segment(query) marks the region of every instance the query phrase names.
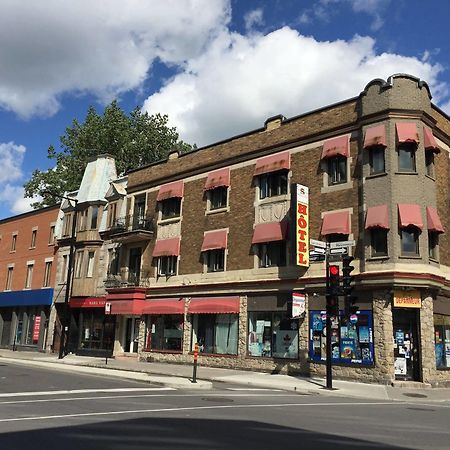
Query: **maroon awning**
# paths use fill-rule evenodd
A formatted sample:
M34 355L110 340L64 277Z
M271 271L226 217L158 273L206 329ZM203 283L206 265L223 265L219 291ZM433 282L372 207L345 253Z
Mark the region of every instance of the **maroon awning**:
M72 308L103 308L105 307L106 299L105 297L72 297L69 301L69 306Z
M152 255L153 257L168 256L179 256L180 250L180 236L175 238L159 240L156 240L154 248Z
M405 228L409 226L413 226L419 228L421 231L423 227L423 222L421 214L420 206L416 204L398 204L399 220L399 228Z
M143 314L153 315L166 314L184 314L185 307L185 303L183 298L169 298L167 299L157 299L146 301L143 310Z
M228 233L226 229L224 230L217 230L213 231L205 232L201 250L202 252L210 250L221 249L227 249L227 239Z
M264 243L268 242L286 240L287 236L287 221L277 222L258 224L255 227L252 239L252 244Z
M116 300L111 302L111 306L110 313L112 315L141 315L145 304L145 300Z
M191 298L191 300L188 309L188 314L208 314L221 313L225 314L230 313L239 314L240 310L240 300L239 296L232 296L230 297L218 297L196 298Z
M434 207L426 207L427 221L427 225L428 231L439 233L443 233L444 231L442 224L437 211Z
M254 176L277 171L282 170L290 170L290 156L289 151L285 151L277 154L268 156L257 160L255 169Z
M427 127L424 126L424 145L425 151L432 151L436 153L437 153L441 152L436 142L435 138L431 129Z
M157 198L157 201L162 201L171 198L182 198L184 194L184 184L183 180L178 181L162 185L159 190Z
M416 123L410 122L396 122L397 137L398 143L418 143L419 141L418 133Z
M340 155L345 157L349 157L350 153L349 148L349 135L345 135L324 141L323 148L321 159L325 159Z
M217 188L218 187L226 187L230 186L230 168L226 168L218 170L211 172L209 172L204 188L205 191Z
M384 124L382 125L377 125L366 129L365 134L364 144L364 148L369 148L373 146L382 146L387 147L386 134L386 128Z
M365 227L366 229L375 228L380 228L384 229L389 230L389 214L387 205L379 205L381 206L370 207L368 208L366 218Z
M347 235L350 234L350 215L349 211L343 211L339 212L331 212L324 215L322 222L321 235L325 236L333 234L343 234Z

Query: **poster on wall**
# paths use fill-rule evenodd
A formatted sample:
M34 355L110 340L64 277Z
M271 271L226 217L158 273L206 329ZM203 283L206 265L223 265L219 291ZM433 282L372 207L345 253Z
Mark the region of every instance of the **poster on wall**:
M402 357L396 357L394 363L394 369L395 375L406 375L407 371L407 365L406 358Z
M306 296L305 294L297 293L293 293L292 296L292 317L293 319L301 317L305 312L306 308Z

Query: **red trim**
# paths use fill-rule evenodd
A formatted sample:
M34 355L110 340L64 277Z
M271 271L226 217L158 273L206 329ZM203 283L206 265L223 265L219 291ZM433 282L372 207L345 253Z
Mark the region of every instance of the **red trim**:
M210 250L223 249L227 249L227 240L228 234L227 230L216 230L214 231L205 232L203 241L201 249L202 252Z
M175 238L159 240L156 240L152 256L154 257L165 256L179 256L180 252L180 237Z
M182 180L162 185L159 190L157 198L157 201L162 201L171 198L183 198L184 192L184 181Z
M321 159L325 159L340 155L348 158L350 154L349 147L349 135L345 135L324 141L323 148Z
M384 124L380 125L376 125L366 129L365 134L364 144L364 148L368 148L374 146L382 146L387 147L386 140L386 128Z
M107 290L106 301L111 302L123 300L145 300L146 296L146 289L140 288L116 288Z
M75 298L70 298L69 305L72 308L104 308L105 306L106 301L106 297L84 297L80 298L74 297Z
M223 169L217 170L209 173L205 184L204 191L214 189L218 187L226 186L226 187L230 186L230 168L225 168Z
M188 314L213 313L232 313L239 314L240 310L240 296L234 296L232 297L219 297L197 298L191 298L191 300L188 309Z
M178 298L174 299L158 299L146 301L142 312L145 316L145 314L151 315L156 314L184 314L185 308L185 303L183 298Z
M145 300L116 300L111 302L111 308L110 315L141 315L145 304Z
M290 170L290 154L288 150L284 152L280 153L261 158L257 160L255 169L254 176L256 176L267 173L275 172L281 170Z

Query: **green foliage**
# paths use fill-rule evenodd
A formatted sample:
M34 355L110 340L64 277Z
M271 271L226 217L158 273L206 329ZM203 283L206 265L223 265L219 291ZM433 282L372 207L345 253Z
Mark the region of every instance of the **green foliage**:
M105 108L103 115L98 115L93 106L89 108L83 124L74 119L71 126L65 129L65 134L60 137L61 151L57 152L53 146L48 147L48 158L55 161L55 167L46 171L35 170L30 179L24 185L26 197L41 196L43 200L33 204L34 209L60 202L58 198L45 192L46 191L61 195L67 192L77 190L81 182L85 167L88 161L97 155L107 153L115 158L118 173L124 173L127 169L136 168L166 158L169 152L175 149L184 153L196 148L179 140L179 135L174 127L168 127L168 117L164 115L143 113L137 107L128 115L121 109L116 100Z

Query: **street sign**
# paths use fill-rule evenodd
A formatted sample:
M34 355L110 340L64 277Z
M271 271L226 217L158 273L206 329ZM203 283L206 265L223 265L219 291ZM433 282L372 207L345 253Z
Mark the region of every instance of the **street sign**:
M310 253L309 257L311 261L324 261L326 256L325 254L315 253Z
M343 248L351 246L355 246L355 241L353 240L350 240L346 241L334 242L330 243L330 249Z
M313 250L310 250L310 254L313 253L325 254L326 253L326 249L324 248L317 247L313 247Z
M324 248L325 250L326 246L326 242L312 239L310 239L310 245L315 247Z
M347 248L331 248L330 250L330 254L346 254L347 252Z

